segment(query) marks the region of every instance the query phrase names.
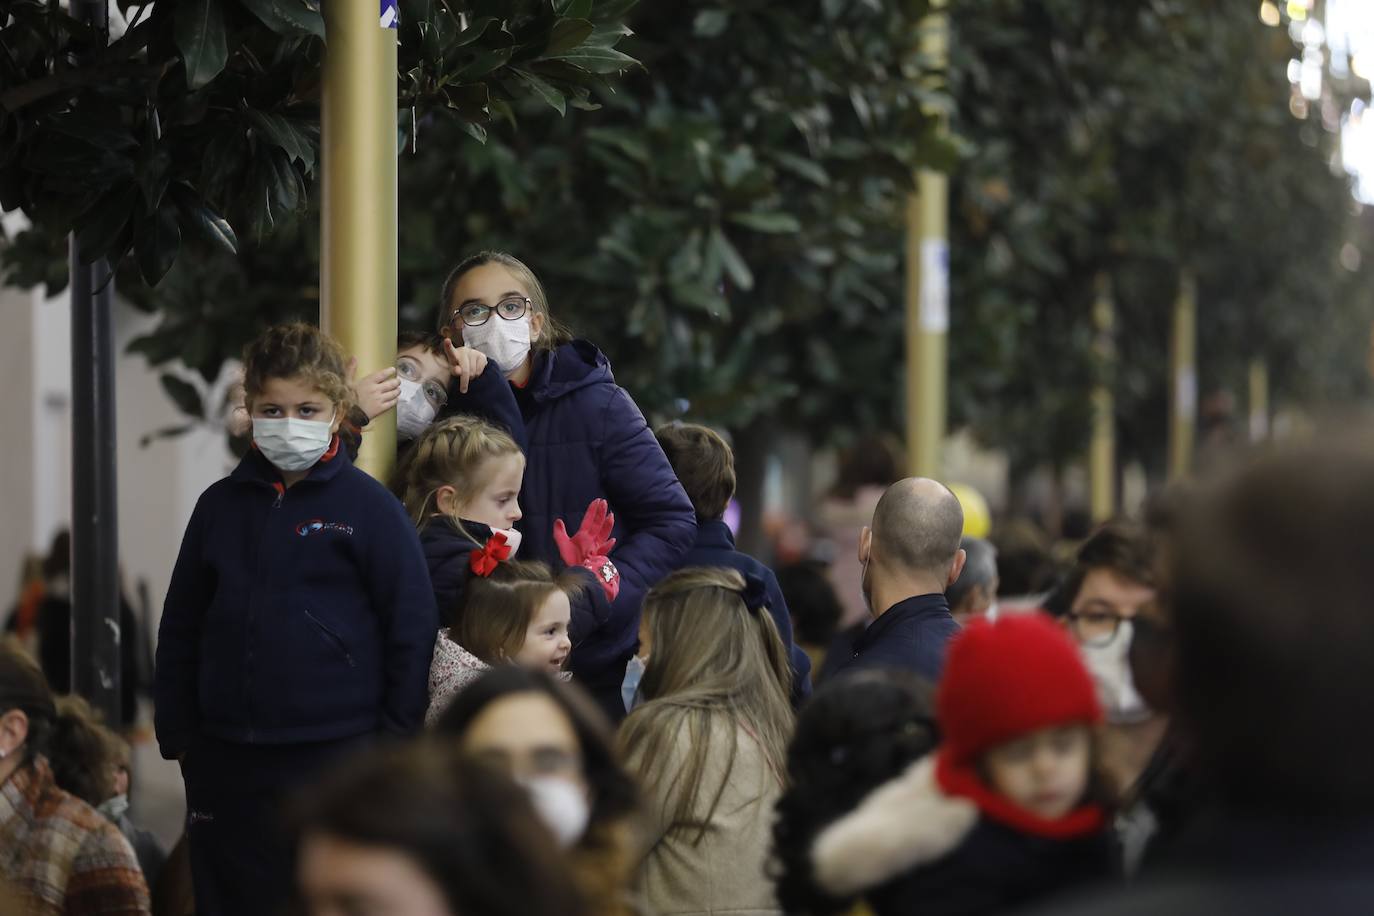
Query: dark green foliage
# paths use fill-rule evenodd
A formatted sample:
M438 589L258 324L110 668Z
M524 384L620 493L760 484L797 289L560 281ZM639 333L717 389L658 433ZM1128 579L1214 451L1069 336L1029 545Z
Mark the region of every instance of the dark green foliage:
M7 249L10 282L39 275L57 280L57 271L13 266L15 260L57 248L55 241L76 230L89 257L130 263L148 286L158 285L184 250L193 259L207 257L205 245L237 252L241 238L261 242L303 212L315 174L319 139L319 66L326 36L319 0L187 0L175 3L119 3L119 9L138 23L110 42L57 5L36 0L0 0L0 210L22 209L32 222L31 239ZM400 97L407 107L452 110L477 135L495 118L510 118L512 103L536 92L511 64L559 68L556 78L542 80L536 94L545 99L584 101L590 88L604 85L604 75L635 63L622 54L615 68L600 62L578 63L577 54L610 55L623 33L614 11L625 3L584 4L575 19L557 11L551 0L463 4L417 0L404 3L399 61ZM473 20L466 32L458 26L463 15Z
M1123 460L1140 459L1154 471L1163 465L1167 427L1170 314L1181 269L1194 269L1199 285L1199 373L1203 390L1229 389L1244 403L1244 372L1251 358L1264 358L1272 369L1276 399L1349 398L1368 388L1362 351L1352 354L1351 339L1367 344L1374 303L1336 259L1347 240L1374 255L1369 233L1347 215L1353 206L1348 181L1328 168L1335 137L1291 116L1283 65L1295 52L1285 30L1265 28L1250 8L1224 3L968 0L955 5L954 127L979 150L957 172L952 210L951 413L955 423L970 423L986 442L1007 449L1018 471L1046 463L1061 467L1086 449L1091 418L1086 392L1103 370L1092 355L1091 307L1096 274L1109 274L1116 290L1119 363L1109 377L1116 394Z

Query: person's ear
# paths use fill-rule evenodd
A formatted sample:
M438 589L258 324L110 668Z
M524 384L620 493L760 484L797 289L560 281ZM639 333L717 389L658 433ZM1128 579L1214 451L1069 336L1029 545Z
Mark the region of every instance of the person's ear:
M539 340L545 325L545 317L542 311L533 308L530 321L531 343L535 342Z
M436 492L436 506L439 512L448 516L453 516L457 514L458 507L456 503L456 489L450 485L445 485L438 488Z
M872 538L872 529L865 525L861 530L858 543L857 558L861 564L868 564L871 560Z
M26 713L22 710L16 708L6 711L0 718L0 757L7 757L18 751L26 742L29 731L29 721Z
M956 554L949 575L946 585L947 588L953 585L958 581L966 563L967 555L965 549L959 549Z

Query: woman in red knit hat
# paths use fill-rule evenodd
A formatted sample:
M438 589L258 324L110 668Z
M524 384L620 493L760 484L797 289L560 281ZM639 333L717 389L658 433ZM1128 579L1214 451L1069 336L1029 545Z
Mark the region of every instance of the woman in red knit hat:
M937 713L944 739L938 750L868 796L855 811L834 823L817 838L812 855L817 886L838 896L863 892L877 915L917 912L925 916L997 913L1047 898L1066 889L1112 876L1116 869L1107 813L1094 799L1094 732L1102 717L1094 686L1075 646L1052 620L1037 613L974 621L951 643L937 698Z

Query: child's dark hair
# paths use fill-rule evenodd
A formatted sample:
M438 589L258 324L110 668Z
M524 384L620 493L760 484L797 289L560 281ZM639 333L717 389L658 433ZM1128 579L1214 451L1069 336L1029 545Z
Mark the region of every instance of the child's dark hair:
M578 685L558 682L544 672L511 665L497 666L460 692L439 719L435 731L440 740L461 742L476 719L497 702L514 696L534 694L548 698L565 716L577 738L585 780L591 791L590 821L585 834L570 854L587 898L603 902L619 898L641 856L629 830L630 819L639 813L637 785L622 766L615 751L613 726L598 706Z
M523 454L513 438L505 431L476 417L458 414L431 425L404 455L393 476L393 490L401 500L417 528L424 528L438 510L436 493L443 486L455 487L457 503L466 503L476 495L483 482L478 475L481 465L489 458ZM451 517L450 521L461 527L461 519Z
M269 327L245 348L243 357L245 404L250 410L270 379L301 377L337 405L337 417L346 417L352 405L352 391L347 379L347 356L340 345L314 325L298 322Z
M543 317L543 330L531 344L534 350L552 350L574 339L571 331L553 318L549 310L547 296L537 276L526 264L507 252L492 250L483 250L464 259L449 274L442 285L437 322L438 331L460 332L462 328L450 326L450 319L457 304L452 301L455 289L462 277L473 269L491 264L498 264L511 273L523 286L532 309ZM461 338L456 345L461 345Z
M821 916L846 910L853 901L832 898L815 885L810 854L816 837L829 824L855 808L869 792L899 775L912 763L933 750L938 742L932 687L916 675L896 670L868 670L845 674L822 685L802 711L788 753L789 787L778 803L774 832L775 859L770 867L783 912Z
M101 725L98 715L85 699L75 695L64 695L56 699L57 714L51 734L48 755L54 778L59 787L95 808L114 795L114 775L118 760L118 752L111 733Z
M659 427L655 432L658 441L689 498L699 521L713 521L723 515L737 487L733 451L721 436L707 427L695 424L670 423Z
M843 607L821 564L813 561L802 561L778 568L776 572L777 581L791 616L797 642L827 648L834 637L843 614Z
M500 562L488 577L470 573L458 606L452 609L450 628L453 639L483 662L493 665L510 660L523 646L529 625L549 597L559 592L568 595L585 585L576 573L568 572L555 576L545 563L534 561Z
M398 334L397 343L397 353L418 348L422 348L433 355L442 359L447 359L444 347L444 338L435 332L410 331L403 331Z
M333 774L296 807L295 830L300 842L321 836L396 853L413 863L441 890L451 913L488 913L492 916L579 916L589 912L578 889L575 875L534 810L527 794L504 774L430 741L369 752Z
M1045 600L1046 611L1061 617L1069 612L1089 573L1099 569L1107 570L1124 579L1153 587L1155 575L1152 549L1154 545L1143 528L1131 522L1119 519L1105 522L1080 547L1073 566L1062 581Z

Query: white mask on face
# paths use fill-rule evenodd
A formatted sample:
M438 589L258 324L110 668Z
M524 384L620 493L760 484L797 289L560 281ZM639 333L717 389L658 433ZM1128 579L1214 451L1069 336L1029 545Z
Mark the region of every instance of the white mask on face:
M627 714L643 700L639 692L640 683L646 667L645 661L636 654L629 659L621 686L622 700Z
M1107 722L1111 724L1129 724L1143 721L1151 714L1135 687L1129 657L1129 651L1133 635L1132 621L1122 620L1110 643L1100 646L1079 646L1082 656L1096 686Z
M486 355L504 374L509 375L519 369L529 355L531 344L531 321L529 313L517 320L504 320L493 312L485 323L479 326L463 326L463 338L466 345Z
M572 847L583 837L590 819L590 805L585 793L570 781L556 777L532 777L520 781L528 793L536 811L562 848Z
M279 470L289 472L303 471L315 465L328 449L333 434L332 430L333 416L328 421L320 421L295 418L252 418L253 439L261 453Z
M506 544L510 549L510 555L509 559L513 560L518 553L522 540L522 536L521 532L513 528L507 529L493 529L493 534L499 533L505 536L506 540Z
M400 395L397 404L397 434L399 439L406 440L418 438L434 421L437 411L425 396L423 386L409 379L399 377Z

